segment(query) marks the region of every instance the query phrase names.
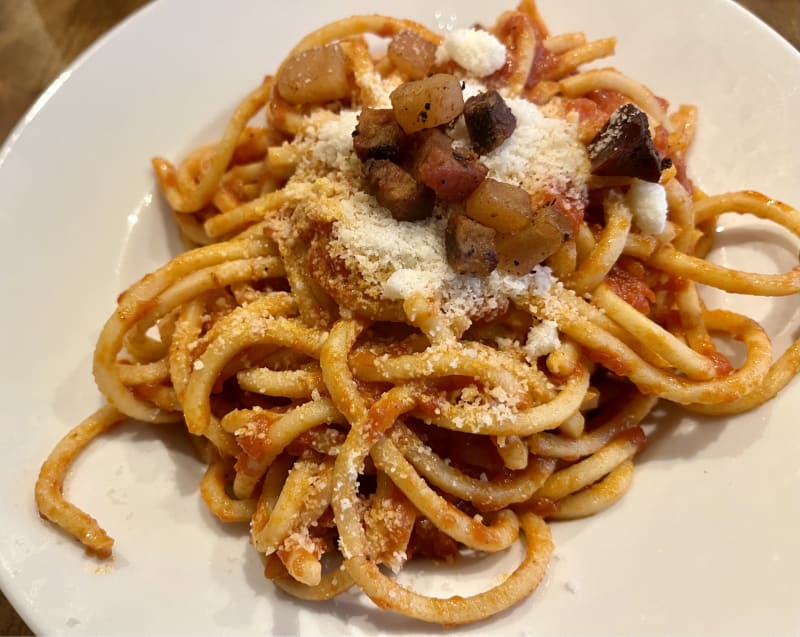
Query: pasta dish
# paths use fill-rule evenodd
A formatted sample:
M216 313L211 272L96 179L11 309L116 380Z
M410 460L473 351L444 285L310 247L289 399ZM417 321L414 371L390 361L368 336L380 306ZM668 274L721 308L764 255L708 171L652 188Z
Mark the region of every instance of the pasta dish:
M751 190L706 194L691 179L686 161L698 120L694 106L672 106L638 80L597 62L614 54L614 37L589 41L582 32L551 34L532 0L525 0L490 24L440 34L412 21L377 15L353 16L324 26L301 39L277 69L241 100L217 142L196 149L178 163L157 156L151 164L187 250L123 291L96 344L93 377L108 403L67 433L44 462L34 491L40 513L102 558L111 556L113 540L95 519L65 498L62 485L71 462L92 440L125 420L184 427L206 469L199 491L212 513L225 522L245 523L267 578L284 591L303 600L328 600L356 586L378 606L428 622L455 625L485 620L531 596L545 575L553 549L549 522L591 516L613 505L632 485L635 457L648 441L648 415L660 399L712 417L741 413L772 399L800 369L798 341L775 357L769 337L756 321L735 312L707 307L698 291L704 285L733 294L784 296L800 292L800 267L778 275L729 269L707 260L719 216L729 213L759 217L800 236L800 216L794 208ZM465 552L496 553L523 542L523 559L504 580L473 596L432 597L416 592L394 577L408 561L454 562ZM720 352L723 340L739 341L747 348L741 362Z

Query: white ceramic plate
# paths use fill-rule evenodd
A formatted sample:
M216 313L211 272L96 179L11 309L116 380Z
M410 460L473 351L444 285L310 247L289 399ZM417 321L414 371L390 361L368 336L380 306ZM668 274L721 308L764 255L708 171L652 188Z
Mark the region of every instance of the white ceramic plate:
M196 490L202 471L179 436L162 429L127 426L98 442L78 462L67 485L70 498L96 516L117 541L114 559L107 565L86 556L76 544L39 519L33 505L33 484L40 464L60 435L101 403L90 374L92 345L120 290L179 251L167 212L157 194L148 161L157 152L176 158L199 142L214 138L237 100L277 64L296 39L326 21L358 12L400 12L436 27L492 21L497 10L480 0L408 0L403 4L365 0L342 3L308 0L291 2L166 0L147 7L90 50L43 95L0 151L0 291L3 337L0 341L0 403L3 407L0 509L0 581L5 592L35 632L115 634L423 634L434 629L377 609L356 594L316 606L281 596L264 577L244 528L221 525L205 509ZM798 585L800 513L800 429L796 424L800 403L795 386L757 412L722 422L696 422L668 413L641 460L633 489L616 507L591 519L553 526L557 550L545 582L532 598L489 622L456 631L464 634L799 633ZM540 0L553 31L584 30L592 37L619 36L616 65L676 103L697 103L702 110L691 173L708 192L751 187L799 205L800 56L770 30L728 0ZM796 265L796 243L747 219L723 233L716 259L771 272ZM797 330L797 300L713 300L749 310L785 346ZM486 584L511 565L510 556L486 576L480 566L467 568L468 578L446 570L432 585L444 594ZM779 247L766 250L760 241L771 236Z

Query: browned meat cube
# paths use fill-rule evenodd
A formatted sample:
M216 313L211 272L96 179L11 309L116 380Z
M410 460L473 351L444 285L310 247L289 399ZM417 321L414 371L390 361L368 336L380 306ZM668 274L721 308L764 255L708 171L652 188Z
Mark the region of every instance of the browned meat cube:
M593 140L588 144L587 149L591 163L592 174L604 176L622 176L633 177L652 182L658 182L661 174L661 160L655 148L649 131L647 115L633 104L625 104L614 111L609 120Z
M399 166L388 160L382 159L370 159L364 163L362 170L367 182L369 191L374 194L379 204L387 208L395 219L403 221L412 221L424 218L431 214L435 201L434 191L418 182L407 172Z
M364 108L361 113L353 137L353 144L356 155L363 161L370 159L398 159L405 135L394 117L392 109L382 109Z
M448 261L453 270L461 274L473 274L483 276L487 275L497 267L497 256L494 243L496 232L462 214L455 214L450 217L446 231L445 240Z
M416 135L412 145L412 173L420 181L433 189L441 200L447 202L463 201L478 187L488 173L488 169L477 161L477 156L469 150L453 150L451 139L439 129L432 129Z
M496 90L491 90L471 97L466 101L464 109L465 122L475 149L479 154L485 154L501 145L513 132L516 126L516 118L511 110Z
M425 77L433 65L436 51L436 45L411 29L403 29L389 43L387 53L389 59L399 71L407 75L410 79L417 80Z

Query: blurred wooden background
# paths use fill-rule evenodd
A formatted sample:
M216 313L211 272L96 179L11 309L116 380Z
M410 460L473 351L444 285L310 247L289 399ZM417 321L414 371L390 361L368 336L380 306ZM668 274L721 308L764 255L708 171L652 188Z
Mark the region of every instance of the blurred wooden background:
M42 92L74 58L105 32L150 0L0 0L0 140L4 140L27 109ZM738 0L741 4L770 24L796 47L800 48L800 0ZM0 593L0 635L30 635L31 632Z

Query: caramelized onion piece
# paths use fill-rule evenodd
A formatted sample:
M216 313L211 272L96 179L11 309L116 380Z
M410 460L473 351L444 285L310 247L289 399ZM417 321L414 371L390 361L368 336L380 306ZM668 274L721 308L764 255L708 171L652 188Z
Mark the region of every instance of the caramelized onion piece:
M454 76L447 74L436 74L422 80L410 81L400 85L391 93L390 98L396 120L404 131L409 134L448 123L463 113L464 101L459 81Z
M520 276L528 273L536 266L555 253L565 240L571 236L571 222L555 205L547 205L535 211L532 223L520 230L511 234L499 234L495 239L499 269Z
M389 59L398 70L413 80L418 80L425 77L433 65L437 48L435 44L414 31L409 29L403 29L389 43L387 53Z
M448 261L453 270L461 274L488 275L497 265L497 256L494 243L496 231L485 226L460 213L451 215L449 219L445 235L445 243Z
M277 78L277 89L280 96L289 103L295 104L327 102L348 97L350 93L347 58L339 45L335 43L323 46L316 46L301 52L287 59L279 71Z
M472 219L496 230L501 233L512 233L522 229L531 222L532 215L530 194L520 187L486 178L465 201L465 212Z

